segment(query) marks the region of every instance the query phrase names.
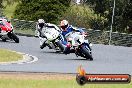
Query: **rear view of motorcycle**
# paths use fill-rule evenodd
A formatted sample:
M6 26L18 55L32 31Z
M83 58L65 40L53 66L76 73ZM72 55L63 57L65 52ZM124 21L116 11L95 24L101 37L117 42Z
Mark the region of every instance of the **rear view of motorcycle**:
M77 57L80 56L86 58L86 60L88 60L92 61L93 60L92 53L92 49L91 48L92 44L88 42L88 40L86 38L87 35L85 33L81 34L80 32L72 32L68 34L67 33L66 37L68 41L71 45L71 50L75 52L73 53L75 53Z
M7 40L13 40L17 43L19 43L19 39L13 31L13 27L10 22L6 21L6 19L0 18L0 38L3 39L1 40L5 42Z

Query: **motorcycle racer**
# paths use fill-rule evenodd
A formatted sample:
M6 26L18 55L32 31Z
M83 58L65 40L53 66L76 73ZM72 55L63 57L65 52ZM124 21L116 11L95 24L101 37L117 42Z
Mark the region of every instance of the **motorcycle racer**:
M74 32L79 32L83 34L84 33L85 33L82 29L78 29L71 26L73 25L69 25L69 22L66 20L62 20L60 23L61 31L62 29L62 34L64 38L62 42L62 43L65 47L69 47L69 48L65 48L64 51L64 53L68 54L69 53L70 53L70 46L67 41L66 36L68 33L72 32L76 31Z
M13 30L13 27L10 21L2 17L1 19L0 17L0 37L2 40L2 41L6 42L6 40L13 40L17 43L19 43L19 39L16 35Z
M47 39L46 36L42 33L42 29L43 30L47 28L54 28L59 31L60 31L56 25L55 24L47 23L43 20L45 19L38 19L38 21L36 25L36 31L38 31L37 35L35 36L38 36L40 40L40 48L42 49L47 46L49 45L46 43ZM50 47L49 46L49 48L50 48Z
M12 30L13 28L13 27L11 23L10 24L10 20L9 22L8 20L4 18L0 18L0 31L1 33L1 28L5 27L9 28L7 27L10 26ZM7 30L5 28L3 29ZM2 27L2 26L3 26L4 27Z
M42 19L38 19L38 23L37 21L36 26L35 36L39 36L37 37L42 36L41 33L42 29L45 25L45 21Z
M76 31L77 32L83 33L85 32L81 29L79 29L72 27L73 26L68 24L70 23L66 20L62 20L60 23L60 24L62 31L62 35L64 36L70 32Z

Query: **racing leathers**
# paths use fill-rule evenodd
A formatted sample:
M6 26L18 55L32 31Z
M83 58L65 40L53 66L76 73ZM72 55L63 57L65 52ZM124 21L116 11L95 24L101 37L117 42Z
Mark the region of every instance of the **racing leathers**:
M67 34L74 31L77 32L83 33L84 31L82 29L78 29L73 27L71 25L67 27L65 31L64 29L62 32L63 38L62 43L65 47L63 53L68 54L70 53L70 45L69 45L67 40L66 37Z
M45 23L45 25L43 27L40 27L40 29L37 29L38 30L38 35L37 35L39 38L40 39L40 48L43 49L45 47L49 45L47 43L46 41L47 41L47 39L46 36L42 33L42 30L48 29L47 28L54 28L59 31L58 27L55 24L51 24L51 23ZM38 28L39 28L39 27Z

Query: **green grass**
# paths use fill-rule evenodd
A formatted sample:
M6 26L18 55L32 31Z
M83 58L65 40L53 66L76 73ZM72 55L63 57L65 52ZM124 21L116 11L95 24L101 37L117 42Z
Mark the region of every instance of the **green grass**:
M18 80L12 79L6 79L0 78L0 88L132 88L132 83L130 84L86 84L83 86L78 85L75 80L54 80L56 79L52 80L34 80L22 79L24 80L20 79L16 79Z
M4 49L0 49L0 62L4 62L15 61L22 59L22 55L15 52L13 52L10 50Z

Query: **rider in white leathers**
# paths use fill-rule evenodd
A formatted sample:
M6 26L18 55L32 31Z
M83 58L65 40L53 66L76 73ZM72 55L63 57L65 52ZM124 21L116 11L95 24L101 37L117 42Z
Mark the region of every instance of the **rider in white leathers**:
M40 47L42 50L45 46L46 47L47 44L45 42L47 40L45 35L43 35L42 30L44 30L46 28L54 28L59 31L58 27L54 24L48 23L44 23L46 22L42 19L39 19L36 25L36 33L37 35L35 36L38 36L40 40ZM44 44L45 43L45 45L42 46L42 44Z

